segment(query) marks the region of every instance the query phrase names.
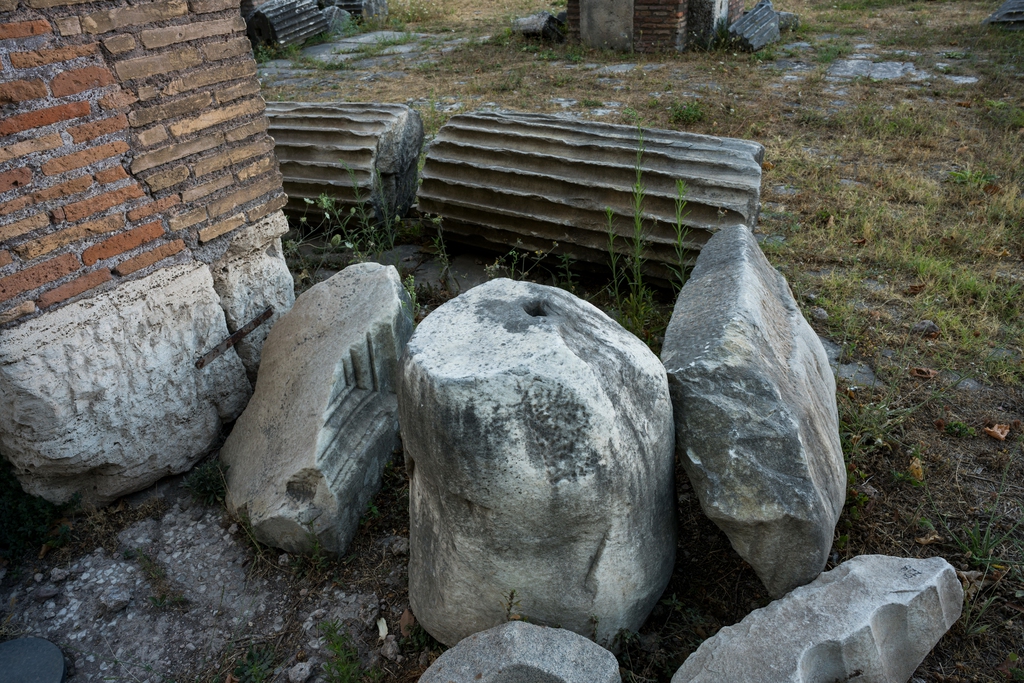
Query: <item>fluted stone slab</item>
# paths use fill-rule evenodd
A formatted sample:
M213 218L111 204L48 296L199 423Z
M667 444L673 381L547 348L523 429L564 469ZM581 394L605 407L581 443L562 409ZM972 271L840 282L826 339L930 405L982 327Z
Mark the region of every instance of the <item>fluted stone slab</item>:
M285 210L298 215L315 214L319 211L315 202L323 193L345 207L368 201L377 218L404 216L415 200L417 185L417 167L423 140L422 120L415 110L400 104L270 102L266 109L270 134L274 139L285 191L290 199Z
M65 502L78 492L86 504L101 505L146 487L165 476L187 471L216 444L224 424L236 419L252 393L241 361L233 348L199 370L194 361L221 343L229 334L212 275L206 264L173 265L85 300L52 310L17 326L0 331L0 450L10 461L25 491L53 502Z
M520 249L550 251L569 254L578 259L605 264L608 260L608 224L605 208L612 208L618 249L625 254L627 238L633 234L632 188L636 180L638 135L636 127L568 120L547 115L504 112L479 112L452 117L428 148L419 195L419 209L443 216L445 232L453 238L505 251L520 244ZM688 188L683 223L688 231L684 242L692 257L716 230L733 224L756 225L758 213L763 146L755 142L662 130L644 130L642 167L646 196L644 211L650 242L647 254L652 272L667 280L672 276L666 265L677 261L675 220L676 180L684 180Z
M419 678L420 683L621 683L618 662L612 653L584 637L565 629L544 627L519 621L510 622L467 637L441 655Z
M729 34L734 43L746 51L755 52L780 39L780 16L774 9L770 0L760 0L751 11L746 13L729 27Z
M283 47L300 44L308 38L326 31L328 27L327 19L321 12L316 0L269 0L258 4L250 14L245 15L248 36L254 45L263 43L277 47Z
M356 531L360 516L380 486L382 472L398 443L397 404L394 391L398 360L412 331L411 306L395 268L374 263L355 264L301 294L290 311L279 319L264 342L255 393L219 453L227 467L227 508L235 515L247 515L258 540L293 553L310 552L315 537L327 552L343 554Z
M803 317L783 276L767 262L751 232L744 225L722 229L707 243L678 299L663 342L662 358L669 377L676 428L676 451L708 517L728 535L735 550L750 564L775 598L814 579L825 565L832 543L834 529L845 500L846 472L839 436L835 381L820 340Z
M874 683L905 683L945 632L956 622L962 612L963 592L953 567L944 558L910 559L877 555L857 556L766 607L753 612L737 624L721 629L716 635L702 643L673 676L672 683L720 683L724 681L744 681L750 683L817 683L839 681L862 681Z
M533 623L559 626L607 644L623 629L639 629L671 577L675 547L674 467L671 408L664 368L645 345L595 307L561 289L499 278L474 288L438 308L421 322L409 343L399 377L399 408L407 470L410 476L410 538L409 597L415 617L432 636L449 645L506 621L510 610Z
M983 23L993 23L1012 30L1020 30L1024 29L1024 0L1006 0L995 12L984 20Z

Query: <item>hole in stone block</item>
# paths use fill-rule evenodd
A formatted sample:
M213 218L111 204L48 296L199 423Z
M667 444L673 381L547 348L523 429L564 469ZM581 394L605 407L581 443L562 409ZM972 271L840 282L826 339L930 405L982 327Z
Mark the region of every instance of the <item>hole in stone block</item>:
M547 316L547 312L545 308L543 300L537 300L524 304L523 308L525 312L532 317L543 317Z

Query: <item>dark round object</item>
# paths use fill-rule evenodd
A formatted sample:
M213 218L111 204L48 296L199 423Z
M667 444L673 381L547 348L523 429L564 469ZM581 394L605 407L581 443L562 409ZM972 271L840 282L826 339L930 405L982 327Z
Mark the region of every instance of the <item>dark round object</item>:
M35 637L26 637L0 643L0 678L6 683L64 683L66 676L64 657L60 649L54 644L44 639Z

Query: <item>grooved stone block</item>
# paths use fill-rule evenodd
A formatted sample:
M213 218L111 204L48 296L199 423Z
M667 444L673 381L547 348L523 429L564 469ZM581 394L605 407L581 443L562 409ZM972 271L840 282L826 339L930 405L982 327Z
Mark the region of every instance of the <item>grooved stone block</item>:
M421 211L442 215L447 236L505 251L521 242L521 250L548 251L556 241L555 253L567 253L580 260L608 263L608 228L606 206L614 212L615 230L623 239L633 235L632 187L636 179L638 137L636 127L566 120L547 115L480 112L453 117L440 131L428 149L418 197ZM676 264L675 205L678 179L687 184L683 223L688 232L683 241L691 258L716 230L731 225L757 223L763 146L755 142L660 130L645 130L641 165L647 194L643 210L650 233L647 256L650 272L666 280L674 277L664 264ZM618 240L618 251L627 252L625 239Z
M647 346L593 306L563 290L527 282L498 279L476 287L439 307L420 323L407 348L399 375L399 414L410 485L409 603L417 619L432 636L449 645L506 621L509 593L514 591L515 610L532 623L558 626L608 644L621 629L638 630L671 578L676 544L672 412L664 369Z
M673 676L672 683L720 683L724 681L747 681L751 683L816 683L838 681L868 681L882 683L905 683L938 640L959 619L963 604L963 592L954 569L943 558L909 559L877 555L858 556L766 607L754 611L737 624L721 629L716 635L702 643Z
M0 333L0 446L10 460L25 491L61 503L79 491L85 503L101 504L146 487L167 474L185 472L216 444L223 424L232 420L241 412L251 391L241 362L232 349L202 370L195 369L194 360L221 342L229 334L208 267L190 264L166 268L93 297L54 310Z
M845 501L846 469L839 437L834 378L821 342L802 315L783 276L770 265L746 226L723 228L705 245L687 282L680 293L663 342L662 359L669 376L676 430L676 452L708 517L728 535L735 550L750 564L775 598L814 579L825 566L836 523Z
M780 39L780 21L779 14L774 10L770 0L761 0L751 11L746 13L729 27L729 34L733 41L742 49L746 51L755 52Z
M227 467L227 507L233 514L247 514L258 540L291 552L311 552L314 534L327 552L343 554L357 529L360 516L380 486L382 472L398 443L396 398L393 392L399 357L412 331L411 306L396 270L390 266L366 263L353 265L300 295L291 310L277 321L264 343L255 394L219 453Z
M354 205L358 194L361 201L370 201L377 216L404 216L415 200L417 184L417 164L423 140L423 126L418 113L405 105L348 103L267 103L266 113L289 200L286 210L303 214L316 207L305 204L305 199L316 200L322 193L343 204Z
M441 655L419 679L421 683L621 683L618 662L612 653L584 637L565 629L544 627L518 621L511 621L500 626L469 636Z

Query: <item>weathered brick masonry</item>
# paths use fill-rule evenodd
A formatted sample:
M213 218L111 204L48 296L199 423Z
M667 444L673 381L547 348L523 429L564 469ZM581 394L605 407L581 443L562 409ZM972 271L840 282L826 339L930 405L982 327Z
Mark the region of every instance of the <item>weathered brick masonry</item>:
M652 52L670 50L684 50L687 46L687 17L689 10L689 0L634 0L633 11L633 49L639 52ZM580 0L568 0L566 9L570 37L580 41ZM742 15L744 8L744 0L728 0L728 20L730 24Z
M18 325L45 310L113 288L162 268L191 261L213 262L224 250L218 247L234 229L251 224L285 205L272 140L267 134L255 64L239 12L239 0L162 0L130 4L125 0L97 2L84 0L0 0L0 315L0 326Z

